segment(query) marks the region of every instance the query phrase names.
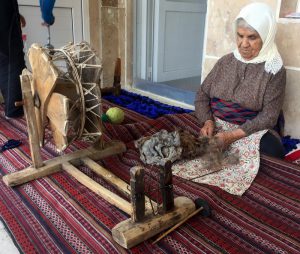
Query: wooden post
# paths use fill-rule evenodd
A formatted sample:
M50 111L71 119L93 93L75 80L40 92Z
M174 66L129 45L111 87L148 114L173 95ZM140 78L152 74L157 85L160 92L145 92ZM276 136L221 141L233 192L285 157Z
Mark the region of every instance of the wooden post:
M131 177L130 182L131 190L131 194L132 214L131 218L133 222L139 222L143 220L145 216L145 205L144 184L144 170L141 166L137 166L132 168L131 167L130 174Z
M114 76L114 80L113 85L112 87L107 87L101 88L101 94L103 95L112 93L115 96L119 96L121 92L121 83L120 85L121 79L121 59L119 58L117 58L115 66Z
M162 212L165 213L173 209L174 207L173 184L172 186L172 171L171 166L172 168L172 164L169 160L165 165L164 167L161 167L160 172L160 187L162 196L163 204L162 208Z
M115 66L114 76L114 80L113 84L114 90L113 95L115 96L119 96L121 92L121 59L119 58L117 58Z
M37 129L37 123L35 115L33 100L33 97L31 87L30 79L28 75L22 75L20 76L22 89L24 105L24 111L27 124L28 128L29 143L30 147L31 156L33 163L33 167L36 168L43 166L43 161L41 155L39 143L39 139Z

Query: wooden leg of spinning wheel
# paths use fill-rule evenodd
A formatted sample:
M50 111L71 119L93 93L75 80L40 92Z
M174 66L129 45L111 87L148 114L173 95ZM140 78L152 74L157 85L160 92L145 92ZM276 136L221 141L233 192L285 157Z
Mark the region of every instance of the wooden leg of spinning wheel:
M172 176L172 164L169 160L165 165L165 166L160 168L160 187L162 196L163 204L162 208L162 212L165 213L173 209L174 207L174 197L173 193Z
M33 163L34 168L38 168L42 166L43 166L43 161L41 155L39 144L39 139L37 129L37 122L35 116L33 100L33 97L31 89L30 79L28 75L22 75L21 77L20 75L24 104L24 110L28 128L29 144L30 146L31 156Z
M131 180L130 178L131 194L131 198L132 210L133 210L131 218L133 222L139 222L143 220L145 216L145 204L144 183L144 171L143 167L137 166L132 168L131 168L130 172Z

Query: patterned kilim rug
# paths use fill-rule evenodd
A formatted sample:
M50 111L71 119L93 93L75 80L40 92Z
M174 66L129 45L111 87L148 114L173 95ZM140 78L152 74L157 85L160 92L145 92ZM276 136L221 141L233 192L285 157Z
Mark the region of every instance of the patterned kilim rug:
M114 242L111 236L111 229L118 223L128 218L124 213L87 189L66 173L62 172L10 189L0 180L0 216L20 251L26 253L215 253L300 253L300 166L262 156L260 170L252 185L241 198L227 193L216 187L184 181L177 177L173 179L175 196L186 196L192 199L201 198L207 200L212 209L212 215L209 219L197 215L153 246L151 239L129 250L124 250ZM105 140L118 139L126 143L127 151L122 155L111 157L98 162L128 183L130 168L141 163L138 152L133 146L133 141L143 136L152 134L163 128L170 131L176 128L184 128L195 134L199 131L195 116L191 113L167 115L154 120L124 108L127 117L122 125L105 124ZM0 112L0 144L11 138L20 139L24 142L20 147L0 153L0 175L21 170L30 165L30 154L27 137L26 123L24 119L6 121L1 107ZM157 167L146 167L146 185L148 189L157 189ZM79 168L100 184L122 196L119 192L85 167ZM44 160L57 156L53 144L49 141L41 151ZM76 142L67 152L86 147L84 142ZM114 105L104 100L104 109Z

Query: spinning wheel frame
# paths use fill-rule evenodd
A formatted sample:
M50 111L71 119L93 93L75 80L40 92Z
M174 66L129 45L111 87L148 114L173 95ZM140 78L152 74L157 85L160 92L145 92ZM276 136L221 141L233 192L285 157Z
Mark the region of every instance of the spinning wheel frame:
M47 55L39 46L32 49L32 60L36 59L33 69L42 71L35 76L25 69L21 78L21 83L24 102L24 108L28 129L30 148L33 161L33 165L23 170L12 173L4 176L2 181L9 186L14 186L64 170L71 175L82 184L109 202L125 212L132 215L132 218L123 221L116 225L112 230L112 236L115 241L122 246L128 249L138 244L180 221L194 214L196 207L191 199L184 197L178 197L173 200L172 186L172 181L171 166L160 170L160 188L162 191L163 204L162 206L163 214L153 215L146 208L143 175L144 177L143 168L139 167L135 167L131 169L130 190L130 196L132 204L115 194L81 172L77 167L83 164L104 178L107 182L111 182L115 187L124 193L129 193L129 189L127 184L97 164L96 161L114 155L125 152L126 148L124 143L116 141L111 141L101 146L94 145L85 149L72 152L43 162L40 149L38 143L41 133L44 134L44 120L49 112L48 107L51 101L53 106L55 89L60 81L58 73L59 69L49 63L50 59L56 56L55 53L63 55L67 59L73 75L68 78L71 84L63 83L63 85L75 85L78 96L75 105L79 102L81 116L80 120L86 120L89 113L95 114L99 117L93 109L99 105L90 106L93 100L100 100L98 96L91 97L93 89L101 94L95 83L85 83L87 86L92 84L91 88L84 87L82 82L83 72L82 67L79 74L76 64L71 55L62 50L52 51L47 51ZM86 121L80 123L78 130L77 135L84 135ZM61 102L65 102L69 100L62 93L60 98L66 100ZM40 105L34 105L34 100L40 101ZM56 90L57 98L61 89ZM68 93L68 87L63 92ZM44 63L46 66L39 66ZM84 67L89 66L84 63ZM65 75L67 78L68 71Z
M60 49L50 49L42 48L37 45L33 45L29 52L29 57L33 72L33 81L32 90L35 98L42 102L40 106L36 106L35 110L39 128L38 128L40 143L42 147L44 138L44 129L47 123L46 118L49 117L49 122L58 151L62 151L71 143L75 140L80 138L85 140L94 142L98 140L102 133L101 126L101 108L100 75L102 68L100 62L95 53L86 42L76 44L70 44Z
M60 52L65 55L68 60L68 65L69 63L72 69L73 75L73 76L77 80L74 83L76 87L76 91L77 91L79 95L80 109L80 120L81 118L80 124L80 128L79 128L76 136L79 137L81 137L84 127L85 121L85 115L86 117L85 110L85 103L83 91L81 81L75 64L73 60L67 52L67 51L60 49L56 49L58 50L50 50L50 55L54 53L52 52L55 51ZM62 48L65 49L66 47ZM73 140L70 142L71 143Z

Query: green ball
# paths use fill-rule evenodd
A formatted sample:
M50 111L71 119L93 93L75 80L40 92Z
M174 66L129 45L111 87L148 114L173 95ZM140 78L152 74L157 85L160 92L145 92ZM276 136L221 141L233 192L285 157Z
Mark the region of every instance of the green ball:
M122 123L124 119L124 114L123 110L117 107L112 107L107 110L106 114L108 117L111 123L118 124Z

